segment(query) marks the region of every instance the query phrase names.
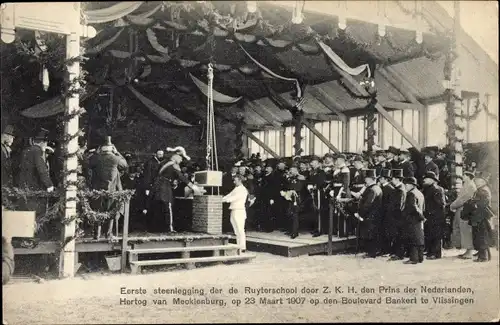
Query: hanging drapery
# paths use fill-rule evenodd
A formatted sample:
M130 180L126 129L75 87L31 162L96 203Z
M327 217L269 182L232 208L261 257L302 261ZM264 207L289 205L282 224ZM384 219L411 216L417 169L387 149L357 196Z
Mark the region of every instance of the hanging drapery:
M156 13L158 10L162 8L162 4L160 4L150 10L141 14L135 15L129 15L128 14L127 19L144 19L149 17Z
M302 90L300 83L297 79L293 78L289 78L281 76L275 73L263 65L254 58L245 50L241 44L238 44L239 46L243 51L246 55L248 57L257 65L269 75L282 80L295 82L297 93L297 98L301 98L303 97Z
M87 24L92 24L103 23L111 21L116 20L130 14L141 6L144 2L120 2L110 7L101 9L93 10L89 10L85 11L85 15Z
M367 77L370 78L371 74L370 68L368 64L364 64L354 68L349 67L329 46L325 44L321 41L317 40L317 43L324 53L328 56L330 60L340 68L347 73L351 75L356 76L362 73L366 70L367 72Z
M172 114L162 107L158 105L151 100L147 98L138 91L132 86L128 85L127 87L138 100L142 103L156 116L162 120L168 123L178 126L183 126L187 127L192 125L183 121Z
M125 28L121 28L116 34L109 39L104 41L101 43L91 48L85 50L84 54L96 54L100 52L116 41L116 39L120 36L124 29Z
M43 102L21 111L21 115L25 117L32 118L44 118L53 116L58 114L64 112L65 108L64 100L59 96ZM95 94L98 89L98 87L89 86L84 94L80 98L81 102L85 100L94 94Z
M236 98L234 97L228 96L219 92L215 90L212 90L213 100L222 103L228 104L235 103L242 99L242 97L241 96ZM208 85L204 83L200 80L195 77L190 73L189 74L190 76L193 81L203 94L208 97L209 93L208 92Z
M148 28L146 32L148 40L152 47L157 51L163 54L169 54L169 52L168 48L165 47L160 44L159 43L157 37L155 33L152 29Z

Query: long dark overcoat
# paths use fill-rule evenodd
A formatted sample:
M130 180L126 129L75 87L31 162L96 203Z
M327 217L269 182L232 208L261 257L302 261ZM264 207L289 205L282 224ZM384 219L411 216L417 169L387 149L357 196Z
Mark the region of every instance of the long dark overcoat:
M424 188L425 207L424 214L426 220L424 225L425 235L428 239L442 239L446 230L445 205L446 205L445 198L445 194L444 189L436 184L434 184Z
M482 186L484 187L478 188L471 202L474 208L471 214L470 223L472 225L473 245L476 250L483 249L487 249L490 245L491 239L492 241L493 232L490 220L493 215L490 204L491 204L491 190L486 186Z
M394 238L401 235L404 223L402 219L402 213L404 206L406 198L406 191L402 183L397 186L393 186L392 191L391 191L386 209L385 221L386 231L387 237Z
M423 225L424 219L425 200L423 194L416 188L414 188L406 193L406 199L405 206L403 212L403 219L405 224L404 229L404 234L403 236L407 243L411 245L416 245L423 246L425 242L424 239L424 232Z
M380 222L381 215L382 209L382 189L376 184L372 184L366 188L361 197L359 203L359 214L363 220L360 225L360 236L362 239L366 239L370 240L378 237L378 226Z

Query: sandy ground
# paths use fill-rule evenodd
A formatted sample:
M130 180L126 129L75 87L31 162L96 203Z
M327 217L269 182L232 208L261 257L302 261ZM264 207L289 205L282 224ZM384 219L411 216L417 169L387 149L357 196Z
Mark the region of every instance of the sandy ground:
M313 256L287 258L261 253L251 263L202 267L194 270L181 270L134 275L114 275L104 276L97 274L65 280L53 280L40 283L16 279L3 288L4 319L11 324L167 323L222 322L392 322L415 321L427 322L436 321L491 321L499 318L499 253L493 248L493 261L489 263L475 263L454 258L460 251L452 250L445 251L445 259L434 261L427 261L419 265L404 265L400 262L388 262L386 258L364 259L359 255ZM221 299L225 305L173 305L174 298L199 298L199 295L185 296L179 294L161 295L152 292L157 287L167 288L204 289L207 299ZM425 285L471 288L472 292L451 294L421 293L421 287ZM297 294L244 294L245 287L297 288ZM382 304L341 304L342 298L382 298ZM436 304L432 298L438 296L473 299L467 303ZM400 298L416 298L416 303L386 304L387 297ZM146 289L146 294L131 295L121 295L121 287ZM120 305L120 298L146 300L147 305ZM282 298L282 304L265 304L260 298ZM316 294L301 293L303 287L320 289ZM154 305L153 299L164 299L168 305ZM362 287L373 288L375 293L361 293ZM406 286L417 289L413 294L403 292ZM209 293L212 287L222 289L222 293ZM239 293L229 293L230 287L236 288ZM337 299L338 305L324 300ZM354 287L355 293L348 293L348 287ZM340 286L341 293L335 293L335 286ZM327 286L330 292L323 293L323 286ZM428 303L422 303L422 298L430 299ZM381 293L379 286L385 286L385 291ZM389 293L398 288L400 293Z

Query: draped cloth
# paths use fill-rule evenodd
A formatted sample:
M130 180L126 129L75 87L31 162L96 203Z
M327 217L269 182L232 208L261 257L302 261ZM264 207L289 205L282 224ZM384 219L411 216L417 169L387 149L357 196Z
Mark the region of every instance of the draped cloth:
M222 103L230 104L231 103L235 103L242 99L242 97L241 96L236 98L234 97L228 96L219 92L214 89L212 91L213 96L213 100ZM189 74L190 76L193 81L203 94L208 97L208 85L204 83L190 73Z
M136 98L142 103L156 116L166 122L174 125L187 127L192 125L183 121L172 114L143 95L131 85L126 86Z
M330 47L321 41L318 40L317 43L321 49L328 57L334 64L347 73L354 76L360 75L362 73L367 69L367 75L369 79L371 77L371 73L370 68L368 64L364 64L354 68L349 67Z
M25 117L32 118L43 118L53 116L60 113L64 112L65 108L65 104L63 99L59 96L41 103L40 103L21 111L21 115ZM95 94L98 88L89 86L86 93L80 97L80 101L84 100Z
M160 44L159 43L157 37L155 33L152 29L148 28L146 31L147 37L149 42L154 49L160 53L168 55L170 53L169 52L168 48L165 47Z
M130 14L131 13L140 7L144 3L141 1L136 1L132 2L120 2L111 6L107 8L100 9L94 10L86 10L84 13L86 17L87 24L92 24L103 23L116 20Z
M284 77L275 73L271 70L263 65L254 58L245 50L241 44L238 44L239 46L248 58L249 58L257 65L269 75L270 75L275 78L281 79L282 80L295 82L297 93L297 97L299 98L303 98L302 89L298 80L299 79Z
M84 54L95 54L99 53L116 41L116 39L120 36L124 29L125 28L121 28L116 34L109 39L104 41L97 45L96 45L93 47L85 50Z

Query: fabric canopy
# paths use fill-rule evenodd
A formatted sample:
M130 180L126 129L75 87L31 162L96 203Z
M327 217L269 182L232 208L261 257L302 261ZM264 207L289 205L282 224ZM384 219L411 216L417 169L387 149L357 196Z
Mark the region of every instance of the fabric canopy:
M159 118L164 121L171 124L179 126L192 126L191 124L187 123L180 119L175 116L162 107L158 105L151 100L147 98L132 86L128 85L127 87L137 99L147 107L150 111L152 113Z
M107 8L100 9L94 10L88 10L84 12L86 18L87 24L92 24L103 23L119 19L131 13L141 6L144 2L127 2L123 1L125 2L120 2Z
M222 103L230 104L231 103L235 103L242 99L242 97L241 96L236 98L234 97L228 96L219 92L217 92L214 88L213 91L213 100ZM204 83L200 80L195 77L190 73L189 74L190 76L193 81L203 94L208 97L208 85Z
M356 76L367 70L367 75L369 79L371 76L371 72L368 64L364 64L354 68L349 67L330 47L321 41L318 40L317 42L320 47L324 53L328 56L331 61L340 68L351 75L355 75Z
M59 96L54 98L38 104L24 110L20 113L25 117L32 118L44 118L53 116L58 114L64 112L65 108L64 100ZM80 101L83 101L91 96L96 93L98 87L89 87L86 93L80 97Z

